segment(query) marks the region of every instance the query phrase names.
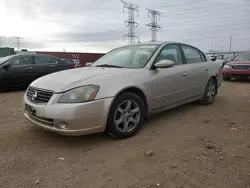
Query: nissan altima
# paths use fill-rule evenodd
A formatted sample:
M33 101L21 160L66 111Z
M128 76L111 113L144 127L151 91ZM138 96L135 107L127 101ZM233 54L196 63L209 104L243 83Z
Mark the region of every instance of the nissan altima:
M65 135L83 135L101 132L107 132L112 136L118 138L127 138L132 136L138 132L144 121L151 115L157 113L194 101L198 101L202 104L208 105L213 103L217 94L222 79L220 67L212 61L208 61L202 51L190 45L174 42L166 42L162 43L151 43L131 45L117 48L111 51L101 58L89 66L76 69L62 71L44 76L31 83L26 92L23 99L24 114L27 119L35 125L46 130Z

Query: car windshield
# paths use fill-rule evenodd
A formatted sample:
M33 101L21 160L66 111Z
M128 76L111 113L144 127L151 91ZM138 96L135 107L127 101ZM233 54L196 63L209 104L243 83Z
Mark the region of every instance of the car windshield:
M13 55L9 55L11 56L1 57L0 60L0 65L4 63L13 57Z
M159 46L160 45L148 44L146 45L140 45L130 46L118 48L109 52L94 63L90 66L110 67L129 68L141 68L145 67L151 57L155 51Z
M250 61L250 52L246 52L248 53L241 53L237 56L236 56L234 60L237 61Z

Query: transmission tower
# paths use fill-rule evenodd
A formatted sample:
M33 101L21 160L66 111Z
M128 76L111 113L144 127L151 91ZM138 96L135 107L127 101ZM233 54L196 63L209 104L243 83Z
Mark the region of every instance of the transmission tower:
M160 17L161 14L163 14L158 11L151 9L147 9L148 11L148 16L151 17L151 22L148 24L146 24L146 28L147 26L151 32L151 41L157 41L157 33L161 28L161 27L158 23L158 21Z
M121 2L123 3L123 12L124 14L124 9L128 9L128 19L124 21L125 25L128 29L128 33L123 37L128 38L129 43L132 44L136 42L136 39L139 40L139 37L135 35L135 30L138 26L139 25L138 22L135 21L135 16L137 16L139 15L139 11L138 8L140 7L131 3L128 3L122 0ZM134 14L136 13L137 15Z

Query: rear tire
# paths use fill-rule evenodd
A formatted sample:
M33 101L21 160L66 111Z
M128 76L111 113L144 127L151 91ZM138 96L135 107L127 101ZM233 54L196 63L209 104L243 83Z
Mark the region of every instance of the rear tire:
M216 79L210 78L207 84L203 97L200 101L200 104L207 105L211 104L213 103L217 93L217 84L215 80Z
M229 77L223 76L223 80L225 81L229 81L231 79Z
M137 132L140 128L145 118L146 113L145 109L146 109L142 99L137 95L133 93L124 93L120 95L114 100L109 113L106 132L112 136L113 137L120 139L124 139L132 136L137 133Z

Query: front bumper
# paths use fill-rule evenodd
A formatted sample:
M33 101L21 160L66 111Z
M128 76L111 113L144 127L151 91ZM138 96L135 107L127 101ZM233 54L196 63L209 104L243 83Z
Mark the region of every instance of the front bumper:
M235 70L231 68L223 68L222 71L223 76L229 78L241 78L250 79L250 69L246 70Z
M28 120L39 127L49 131L58 133L64 135L74 136L90 134L105 131L109 111L113 98L107 98L99 100L84 103L68 104L61 104L54 102L58 97L55 93L48 104L35 104L29 101L25 93L23 100L24 115ZM25 104L32 108L32 112L26 110ZM62 128L61 125L67 125L67 127Z

